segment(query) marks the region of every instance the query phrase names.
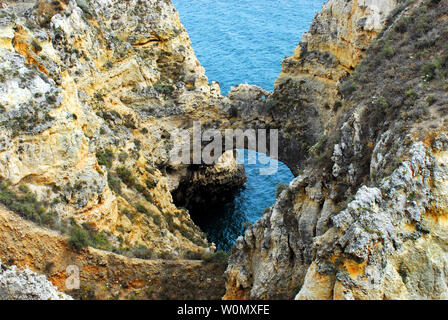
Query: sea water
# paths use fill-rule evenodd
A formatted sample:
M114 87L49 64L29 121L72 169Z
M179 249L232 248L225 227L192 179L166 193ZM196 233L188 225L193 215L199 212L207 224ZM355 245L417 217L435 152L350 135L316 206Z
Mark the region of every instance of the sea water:
M222 92L225 96L232 86L243 83L259 85L270 92L273 88L274 82L281 70L281 62L285 56L291 56L301 39L303 33L309 29L312 19L326 0L172 0L192 41L192 46L200 62L205 67L209 81L218 81L221 85ZM214 242L220 250L230 250L237 237L243 234L248 225L256 222L263 214L264 210L275 203L276 188L279 183L289 184L293 177L291 171L280 161L278 173L269 177L258 174L262 163L248 164L249 157L256 157L257 153L253 151L239 150L239 157L244 157L247 179L245 187L232 202L204 215L194 218L195 221L208 236L209 241Z
M205 67L209 81L216 81L221 84L222 92L226 96L231 86L243 83L258 85L269 91L273 90L273 85L281 70L281 63L285 56L291 56L299 43L304 32L308 31L312 20L316 13L320 11L324 0L172 0L191 39L193 48L200 62Z
M245 164L247 180L245 186L235 198L234 201L227 204L205 214L195 217L193 212L193 219L198 226L207 234L209 241L215 243L220 250L229 251L237 238L244 233L245 229L250 225L256 222L263 214L264 210L275 203L277 186L281 183L285 184L289 184L294 177L288 167L279 161L270 159L278 162L278 172L273 175L260 175L260 168L268 169L271 166L264 161L260 162L258 157L260 154L251 150L238 150L238 161ZM261 154L264 158L268 156Z

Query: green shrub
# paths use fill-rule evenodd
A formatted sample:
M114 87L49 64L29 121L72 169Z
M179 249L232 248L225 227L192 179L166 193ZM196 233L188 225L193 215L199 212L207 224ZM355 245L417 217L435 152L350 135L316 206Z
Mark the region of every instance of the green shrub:
M168 260L173 260L174 257L172 253L168 252L164 251L166 252L162 252L159 254L159 258L161 259Z
M88 244L93 247L96 248L103 250L111 250L111 244L110 244L106 234L104 231L99 232L99 233L93 230L88 230L88 234L89 236L88 240Z
M395 25L394 30L399 33L404 33L408 30L408 26L410 23L412 19L408 17L402 17Z
M88 235L87 231L75 224L74 225L73 223L70 231L70 235L68 243L71 249L79 252L79 251L88 246Z
M276 191L276 198L278 198L282 192L288 188L288 185L283 183L279 183L277 186Z
M78 226L74 220L72 220L71 223L69 242L68 242L71 249L79 252L80 250L89 246L100 249L105 250L111 250L112 247L108 240L105 231L98 232L91 226L87 224L83 225L82 227Z
M114 155L112 151L113 150L108 149L107 150L99 152L96 153L97 160L99 165L103 165L107 167L109 169L111 168L113 160L114 160Z
M135 217L133 213L130 211L126 209L124 209L123 211L122 209L122 214L126 215L131 222L133 222Z
M389 103L387 101L385 97L381 96L377 98L375 102L375 105L381 109L379 110L385 110L389 107Z
M421 73L423 74L424 78L426 81L430 81L434 79L436 74L437 66L437 64L433 62L425 64L421 68Z
M147 201L151 203L153 202L153 198L152 196L149 192L144 186L140 184L136 184L135 186L136 190L144 196Z
M0 191L0 202L9 207L17 198L17 196L15 192L11 190L5 188Z
M56 214L52 212L45 212L41 214L41 221L43 225L50 227L50 228L55 229L57 225L58 218L57 214Z
M167 95L171 94L175 89L172 85L165 85L159 82L158 82L154 85L154 89L158 92Z
M3 181L0 181L0 202L10 209L24 218L40 225L44 225L51 228L56 228L57 218L56 214L48 212L46 210L42 203L38 201L35 195L31 192L27 186L23 185L19 186L19 190L22 194L18 194L10 188L9 184Z
M152 217L155 224L160 226L162 221L161 220L161 216L158 214L154 214L156 215L152 215L154 216Z
M350 81L345 81L341 86L339 90L339 92L343 97L347 97L349 96L357 90L359 90L358 89L354 82L349 80Z
M137 205L136 203L135 209L139 212L144 214L148 214L149 213L145 206L141 205L143 204L138 203Z
M414 37L420 37L427 33L431 30L433 25L431 21L430 17L423 12L426 8L422 7L420 8L421 12L417 18L415 24L414 23L415 31Z
M313 155L320 159L321 158L325 155L326 147L328 139L327 135L326 134L322 134L324 135L321 135L316 144L309 148L309 152Z
M395 55L395 48L391 47L393 46L387 45L383 48L382 54L385 57L390 59L391 58Z
M95 300L96 298L96 293L95 295L96 290L96 286L93 284L85 282L82 282L79 289L69 292L72 297L78 300Z
M128 156L129 157L127 153L123 152L121 152L118 156L119 161L123 163L127 160Z
M93 237L93 241L92 246L99 249L106 250L110 251L112 247L108 239L107 238L106 233L103 231L99 232L101 233L96 233L94 239Z
M430 106L434 104L437 100L434 94L431 94L427 96L426 100L428 104L429 106L430 104Z
M109 188L118 194L121 194L121 181L116 176L111 173L109 173L108 176L108 182Z
M131 171L127 169L124 167L118 167L117 170L118 177L130 188L134 188L144 196L147 201L152 203L153 201L152 195L149 192L146 187L136 182L136 180Z
M135 184L135 179L131 171L124 167L121 167L117 168L117 174L120 179L129 187L133 187Z
M408 98L412 104L414 102L419 98L419 96L416 90L412 89L411 89L406 92L407 99Z
M158 183L158 180L154 178L148 178L146 181L146 186L150 189L152 189L156 187Z
M202 260L203 256L200 252L187 251L185 254L185 259L190 260Z
M130 256L135 257L141 259L151 259L153 256L153 251L145 246L143 245L141 245L136 248L131 249L129 253L130 253Z
M138 192L142 193L147 190L146 189L143 185L137 183L136 185L135 183L135 188Z
M207 263L214 263L218 264L221 268L222 270L226 269L228 265L228 261L230 256L230 252L227 252L219 250L214 253L208 255L203 258L203 260Z

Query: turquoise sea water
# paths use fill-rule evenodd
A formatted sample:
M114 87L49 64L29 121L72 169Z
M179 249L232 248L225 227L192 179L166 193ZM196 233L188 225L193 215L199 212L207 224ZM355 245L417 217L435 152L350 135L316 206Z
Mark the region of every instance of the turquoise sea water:
M264 210L275 203L275 196L278 183L288 184L294 178L288 167L282 163L277 161L278 165L278 172L274 175L260 175L260 168L270 168L269 164L262 164L258 161L254 165L254 159L257 160L259 155L267 157L254 151L242 150L238 150L238 161L245 164L247 180L245 187L236 197L233 202L227 204L221 208L217 208L213 211L195 218L193 212L193 219L198 226L208 235L208 240L215 243L219 249L227 251L230 250L237 237L243 234L248 224L255 223L262 215Z
M190 36L193 48L199 60L206 70L209 81L217 81L221 83L222 93L226 96L231 86L243 83L255 84L272 91L274 82L281 70L281 62L285 56L290 56L300 41L302 34L308 30L314 16L321 8L325 0L172 0L179 13L180 17ZM217 245L218 249L229 250L238 236L242 235L248 223L254 223L262 216L264 209L274 204L277 185L282 182L288 184L294 177L285 164L279 163L279 172L272 176L263 176L258 173L262 164L247 164L249 157L256 157L256 152L247 151L239 151L240 156L245 158L246 175L248 179L244 190L239 193L234 201L205 215L195 217L192 212L193 219L208 236L209 240Z
M188 32L192 41L192 45L200 62L205 67L209 81L217 81L221 83L222 92L225 96L231 87L241 83L257 84L267 90L272 90L274 82L281 70L281 62L285 56L291 56L301 39L303 33L307 31L315 14L321 9L324 0L172 0L179 13L181 20Z

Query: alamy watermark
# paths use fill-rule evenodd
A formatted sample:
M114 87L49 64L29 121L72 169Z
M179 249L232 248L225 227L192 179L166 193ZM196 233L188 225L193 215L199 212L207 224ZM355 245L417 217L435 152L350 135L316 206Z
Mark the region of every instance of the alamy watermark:
M68 276L65 283L67 289L70 290L75 290L80 288L80 271L78 266L74 265L70 265L66 267L66 272Z
M202 124L198 121L194 121L192 130L178 129L171 133L171 137L174 147L170 152L169 158L172 164L184 164L189 165L193 164L202 165L200 164L212 165L217 164L225 151L237 149L246 149L258 151L258 157L248 157L248 164L261 164L259 171L260 175L273 175L277 173L278 169L278 130L274 129L248 129L244 131L240 129L228 129L221 131L214 129L207 129L203 131ZM240 164L244 161L237 159Z

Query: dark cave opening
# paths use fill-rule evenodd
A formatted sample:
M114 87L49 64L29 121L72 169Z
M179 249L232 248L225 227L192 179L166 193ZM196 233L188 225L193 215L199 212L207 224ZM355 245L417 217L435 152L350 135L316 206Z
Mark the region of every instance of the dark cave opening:
M226 183L208 185L204 183L198 183L197 175L205 174L206 167L199 166L191 167L189 175L184 178L177 189L172 192L174 202L177 206L187 208L195 224L206 234L209 241L215 243L218 250L230 251L236 239L244 233L248 226L256 222L263 214L266 209L274 204L278 187L289 183L294 177L286 165L277 160L271 159L267 155L247 150L238 150L238 162L241 166L241 172L233 179L221 180ZM259 170L270 166L266 163L266 159L276 162L276 172L271 175L261 175ZM265 160L260 162L263 157Z

